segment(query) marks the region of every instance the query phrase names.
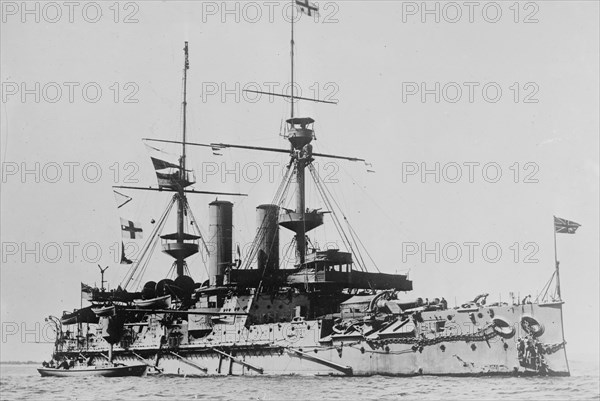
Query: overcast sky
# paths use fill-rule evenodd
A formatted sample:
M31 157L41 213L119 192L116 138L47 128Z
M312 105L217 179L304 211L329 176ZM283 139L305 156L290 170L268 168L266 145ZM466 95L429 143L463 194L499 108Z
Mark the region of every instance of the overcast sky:
M297 79L304 96L339 100L338 106L300 102L299 114L317 119L314 151L362 157L374 165L318 160L319 171L382 272L410 272L416 297L445 297L453 307L488 291L491 301L510 299L508 294L537 296L554 269L553 214L583 224L575 235L558 235L566 341L571 358L598 350L599 275L599 192L598 3L591 1L509 2L465 4L428 2L424 11L421 2L321 2L321 15L316 21L305 16L296 24ZM147 235L170 195L124 191L135 199L117 212L111 185L157 185L141 138L181 139L182 43L190 41L188 140L286 148L288 144L279 136L281 121L290 115L287 101L243 94L241 88L280 92L289 80L289 24L283 16L283 2L146 2L81 2L71 8L30 2L28 14L20 2L3 2L1 40L2 94L1 153L3 167L1 205L2 264L1 279L2 360L48 358L51 344L35 345L36 335L25 333L49 315L79 307L79 283L100 284L97 263L110 266L106 276L115 288L128 269L115 263L114 247L120 243L119 214L142 223ZM189 164L196 169L196 189L243 192L247 198L219 197L234 202L235 243L245 246L255 233L255 206L272 201L286 155L226 149L217 157L207 148L189 149ZM189 201L205 234L210 196L192 195ZM170 259L160 255L148 270L147 279L157 280L168 274ZM338 240L332 221L312 236L320 244ZM207 279L201 254L188 260L195 281ZM307 207L324 207L309 184Z

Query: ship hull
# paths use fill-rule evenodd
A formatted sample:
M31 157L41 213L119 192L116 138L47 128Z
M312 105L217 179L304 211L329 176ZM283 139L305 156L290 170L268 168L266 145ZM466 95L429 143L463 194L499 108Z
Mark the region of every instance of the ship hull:
M123 349L116 347L113 353L115 361L130 364L144 361L155 366L161 373L181 375L314 375L362 376L379 375L404 376L431 375L471 376L486 375L569 375L562 324L562 303L549 303L455 309L423 312L412 327L400 318L373 332L334 333L323 337L324 322L320 320L252 325L216 324L209 336L175 344L153 344L141 341ZM66 350L58 354L66 356L75 352L93 356L105 350L98 348L94 350ZM532 322L537 323L536 332L531 333ZM497 322L504 322L508 325L500 328Z

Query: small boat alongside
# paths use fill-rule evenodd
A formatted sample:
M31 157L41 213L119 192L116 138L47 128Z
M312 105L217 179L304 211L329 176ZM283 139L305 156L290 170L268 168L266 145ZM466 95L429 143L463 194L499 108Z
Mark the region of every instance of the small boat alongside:
M92 376L113 377L142 376L146 373L148 366L144 364L138 365L112 366L101 367L93 366L68 368L70 369L50 367L37 368L42 377L85 377Z

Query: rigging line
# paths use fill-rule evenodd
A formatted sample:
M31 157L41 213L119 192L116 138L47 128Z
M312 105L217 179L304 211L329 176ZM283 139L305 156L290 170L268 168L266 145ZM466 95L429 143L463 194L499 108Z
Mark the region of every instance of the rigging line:
M288 255L290 253L292 242L289 243L284 245L285 246L284 251L282 254L283 257L281 261L280 259L279 267L281 268L284 266L284 262L287 261Z
M171 266L167 274L167 277L173 277L176 273L176 267L177 261L174 261Z
M196 228L198 236L199 235L203 245L208 255L209 254L210 254L209 250L202 234L199 229L198 220L196 219L190 206L186 198L185 203L185 207L190 216L194 222L195 223L191 226Z
M351 225L349 220L344 216L347 224L353 235L358 241L378 272L381 272L377 264L360 238L358 234ZM350 175L345 168L342 167L347 176L351 179L354 184L359 187L362 191L366 193L369 198L381 209L381 208L360 186ZM384 215L389 218L389 217L384 211Z
M202 237L203 243L206 236L203 231L201 226L199 224L195 224L195 226L197 230L198 235L199 235ZM192 216L196 222L198 222L197 221L193 215L192 213ZM205 246L206 248L206 243L205 244L204 242ZM190 207L190 211L191 213L191 209ZM208 250L207 251L208 253Z
M287 194L289 193L289 188L291 184L292 173L291 166L288 166L288 170L287 172L285 185L283 187L279 196L277 204L281 206L285 203Z
M146 205L148 198L147 194L143 194L141 197L141 201L139 201L140 209L139 207L135 215L135 220L137 221L141 220L141 209ZM135 253L130 256L135 261L140 259L140 255L148 244L148 242L144 242L141 249L140 249ZM137 268L138 262L133 262L135 263L131 264L125 276L126 277L132 276ZM148 239L152 238L152 234ZM113 189L114 192L119 193ZM131 201L133 198L129 197ZM126 196L128 195L123 195ZM125 204L121 205L122 206Z
M255 246L255 241L257 241L257 236L260 235L258 232L257 233L254 237L253 241L250 245L250 248L248 252L247 251L247 256L246 260L244 260L242 268L243 270L247 270L251 269L251 265L255 255L255 250L254 252Z
M336 212L335 214L335 209L331 203L324 190L323 185L314 166L311 166L311 174L316 184L316 186L323 200L326 204L326 207L331 210L334 216L334 222L341 225L338 218ZM350 244L349 239L347 244ZM343 236L347 239L345 235Z
M289 186L291 168L291 164L288 163L287 167L286 165L286 170L283 177L281 182L274 196L273 200L273 204L277 204L277 201L286 193Z
M348 221L343 213L342 209L335 199L331 193L329 193L329 196L323 195L328 199L330 209L331 209L335 219L337 219L339 225L346 238L346 241L350 242L349 248L356 258L357 264L362 271L367 271L366 264L362 255L360 252L360 248L357 243L351 230L350 231L350 237L352 240L352 244L346 235L338 216L337 215L335 207L333 207L331 203L331 198L335 202L338 209L341 213L347 224ZM327 188L321 180L320 185L323 191L323 192L327 192ZM318 174L315 170L315 174L319 175Z
M262 229L265 220L268 215L265 214L257 232L255 239L252 244L251 249L250 258L246 264L246 268L249 268L252 260L255 258L258 251L258 244L266 234L264 229ZM272 203L280 206L281 199L287 190L289 186L289 182L291 181L291 174L289 174L290 170L289 167L292 164L288 164L288 171L286 175L290 177L290 179L286 180L285 176L273 199ZM262 291L263 280L267 269L263 269L260 282L258 287L255 292L252 302L253 303L258 295ZM283 185L285 181L288 181L283 192L283 194L280 190Z
M357 233L356 232L353 228L348 220L347 219L347 224L349 228L354 234L362 247L378 272L381 273L381 272L373 258L371 256L368 250L361 240Z
M255 260L259 250L258 244L262 241L265 235L265 231L262 227L266 218L266 214L263 220L258 228L258 231L252 244L251 243L251 248L249 253L249 257L245 264L244 269L250 269L250 266L253 260Z
M549 290L549 288L556 274L556 270L554 270L553 273L550 278L544 286L541 291L536 298L536 303L540 297L540 294L543 293L542 298L542 300L546 297L547 293Z
M132 278L132 288L137 288L139 287L141 283L141 279L144 274L144 273L148 266L150 258L144 258L143 262L139 268L134 272L135 276L133 277ZM151 246L153 249L156 245L157 241L152 241Z
M333 200L333 201L341 212L343 217L347 224L350 230L350 234L357 248L358 255L360 258L363 264L365 270L366 272L366 264L362 255L360 252L360 249L354 237L355 236L358 237L357 233L353 230L347 218L343 212L343 210L333 195L329 190L328 187L323 184L324 189L329 193L329 195ZM376 269L379 271L379 270L375 264ZM366 251L366 246L365 248L363 244L363 247ZM360 242L360 239L357 240ZM353 234L354 231L354 235Z
M322 198L325 203L327 208L331 210L333 214L333 219L336 229L341 236L342 241L344 241L344 245L346 245L351 252L352 247L343 230L333 207L331 203L324 192L320 182L319 178L314 169L314 167L310 166L313 167L309 170L315 181L317 189Z
M132 266L131 271L121 283L122 288L126 289L129 283L132 279L136 271L140 264L140 261L144 258L147 251L153 241L157 240L156 234L163 226L167 216L168 216L175 201L175 196L173 196L167 206L157 225L151 233L147 243L144 246L140 254L138 261Z
M334 224L344 244L351 253L356 255L351 243L346 234L332 204L331 203L324 190L319 176L312 164L309 169L323 200L328 208L332 211ZM364 270L364 267L360 265L361 261L356 259L356 262L361 269Z
M275 204L278 206L278 211L281 207L280 203L282 202L281 198L285 195L289 186L291 180L287 180L287 182L285 186L279 195L273 201L277 200L279 202ZM271 255L273 250L274 244L274 240L270 245L269 251L269 255ZM287 171L286 172L286 176L289 171L290 171L289 166ZM281 262L280 260L279 266L281 267ZM264 273L263 271L263 275L264 277ZM276 228L279 229L279 227ZM266 219L266 214L265 217Z
M247 260L244 261L244 264L243 269L247 270L251 268L252 261L253 261L256 255L258 249L258 245L259 241L262 239L262 231L259 227L256 233L250 246L249 252L247 254Z
M259 229L261 237L260 240L261 243L263 239L266 235L266 229L262 228L264 227L264 223L267 218L268 214L265 214L262 221ZM260 285L262 285L263 280L268 269L265 267L262 272L261 277ZM273 245L273 243L271 243L269 251L269 255L271 253ZM256 252L258 252L258 241L256 244ZM253 256L251 260L255 258ZM258 232L257 234L257 239L258 237ZM279 206L279 203L276 204ZM274 201L276 200L278 199L274 199Z
M396 223L395 229L398 225L402 223L388 213L376 200L376 199L371 196L369 192L364 189L352 176L347 169L340 165L345 174L349 177L353 184L361 190L369 199L382 213L386 217L386 221Z
M333 208L329 201L323 192L317 177L315 177L313 170L309 170L314 179L316 184L317 190L323 199L327 208L333 211ZM345 240L345 235L342 231L341 226L337 217L334 212L333 221L336 229L342 238L341 238L348 250L352 250L351 244Z
M258 250L258 244L262 239L262 235L264 235L262 231L259 226L259 230L255 236L251 245L250 251L248 253L248 258L244 264L244 269L249 269L252 262ZM289 168L278 188L272 201L273 204L277 204L276 202L281 195L282 189L287 180L288 172L289 174Z
M136 288L136 289L140 287L142 283L142 278L144 275L150 263L150 258L146 258L140 269L136 270L136 275L133 279L131 284L131 288ZM156 247L156 245L157 241L153 241L152 244L152 248Z
M244 269L250 269L250 266L255 258L258 252L258 245L263 239L265 235L265 231L263 228L266 217L267 219L266 213L262 220L257 228L257 232L254 238L248 253L248 258L244 264Z
M141 285L142 279L148 267L150 262L150 258L146 258L143 264L141 270L140 268L136 277L133 282L133 288L139 288ZM151 253L153 253L154 249L155 249L158 242L159 241L154 241L152 242L152 246L150 252Z
M355 237L355 234L350 226L346 216L344 216L344 221L345 221L348 228L349 234L350 232L350 237L352 240L357 250L358 256L360 257L361 261L365 268L366 270L366 264L362 255L360 252L360 248Z
M206 276L208 278L210 277L207 265L205 260L203 259L205 258L201 258L202 262L203 265L205 270Z
M291 168L291 164L287 164L287 168L281 183L274 197L273 196L272 204L276 204L280 209L291 184L291 180L293 175L293 171Z
M250 249L249 257L245 265L245 269L249 269L252 262L256 257L258 253L259 249L258 243L261 243L266 235L264 225L267 216L266 213L257 229L257 233L253 242L251 246L251 251ZM263 273L264 276L264 270Z
M560 297L558 293L558 286L556 286L555 285L554 290L552 294L552 298L555 299L560 299Z
M244 269L249 269L252 262L255 258L258 252L258 245L266 234L262 228L264 221L263 221L251 245L250 252L248 253L249 257L244 266ZM272 200L272 204L275 204L280 207L281 200L280 199L285 193L289 187L289 184L291 180L291 169L288 169L275 195ZM266 216L262 219L266 219Z

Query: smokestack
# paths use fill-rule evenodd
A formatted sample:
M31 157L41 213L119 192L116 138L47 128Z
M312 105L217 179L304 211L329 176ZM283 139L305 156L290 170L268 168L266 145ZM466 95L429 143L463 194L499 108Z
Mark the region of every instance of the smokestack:
M266 269L272 271L279 269L279 232L278 221L279 209L278 205L266 204L257 207L257 236L259 239L257 258L258 269Z
M209 280L211 286L219 286L223 285L223 278L226 267L230 266L232 261L232 211L233 203L226 201L214 201L209 204L209 249L210 253L209 260Z

